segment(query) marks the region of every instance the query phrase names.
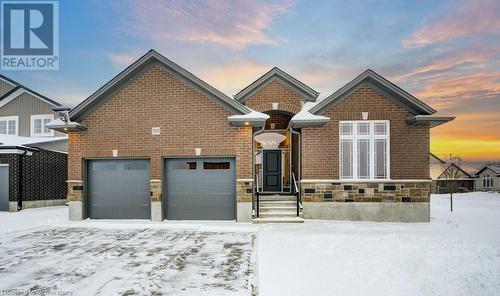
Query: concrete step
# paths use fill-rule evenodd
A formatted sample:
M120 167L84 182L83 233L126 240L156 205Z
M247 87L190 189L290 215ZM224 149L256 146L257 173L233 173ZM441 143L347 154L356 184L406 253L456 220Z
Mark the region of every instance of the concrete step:
M296 207L296 201L260 201L259 204L260 208L265 207L277 206L278 207Z
M267 196L261 196L259 197L259 201L296 201L296 196L290 195L269 195Z
M260 206L260 213L267 212L296 212L296 206L294 205L288 206L290 205L277 205L271 204L273 205Z
M281 217L297 217L296 212L297 211L262 211L264 212L259 212L259 216L260 218Z
M304 223L304 219L300 217L259 217L261 218L256 218L251 221L256 224L271 223Z

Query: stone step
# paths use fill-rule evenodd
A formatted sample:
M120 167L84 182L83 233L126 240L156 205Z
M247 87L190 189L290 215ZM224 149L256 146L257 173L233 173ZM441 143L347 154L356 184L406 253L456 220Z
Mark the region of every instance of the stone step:
M290 195L270 195L268 196L261 196L259 197L259 201L296 201L296 196Z
M256 218L251 221L256 224L273 223L304 223L304 219L300 217L259 217L261 218Z

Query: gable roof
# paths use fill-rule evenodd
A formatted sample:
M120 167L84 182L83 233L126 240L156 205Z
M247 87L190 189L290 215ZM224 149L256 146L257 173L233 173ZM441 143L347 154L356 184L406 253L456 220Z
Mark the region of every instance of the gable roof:
M442 179L443 175L447 172L446 171L450 169L450 167L454 167L458 169L459 172L463 174L463 177L455 178L455 180L472 179L474 179L475 178L468 173L464 171L464 170L454 163L451 163L441 174L438 178L438 179Z
M444 161L438 157L434 154L430 152L429 155L430 153L430 157L436 159L440 164L444 164L446 162Z
M93 111L129 82L150 65L158 63L180 79L207 95L212 100L229 110L234 114L249 114L251 110L221 92L200 79L188 71L173 62L152 49L116 76L69 112L69 116L72 121L80 121Z
M245 102L247 99L273 81L278 80L300 94L308 101L315 101L319 94L319 93L305 84L278 68L275 67L260 77L252 83L243 89L234 96L234 99L241 103Z
M473 175L477 176L487 169L489 169L495 173L495 174L500 175L500 166L495 166L491 165L489 166L485 166L482 168L476 173Z
M63 105L29 88L24 85L19 83L4 75L0 74L0 79L8 82L15 87L0 97L0 107L4 106L9 102L16 98L23 93L26 92L44 101L53 106L59 107Z
M368 69L351 81L329 96L324 99L311 109L310 112L314 114L320 114L329 108L339 103L348 96L362 83L367 83L384 93L387 97L403 107L415 115L430 115L435 113L437 111L391 82L381 76L372 70Z

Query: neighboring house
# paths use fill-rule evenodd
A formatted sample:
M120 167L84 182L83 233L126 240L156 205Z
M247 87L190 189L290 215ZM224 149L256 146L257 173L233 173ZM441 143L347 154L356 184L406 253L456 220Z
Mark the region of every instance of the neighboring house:
M481 191L500 191L500 166L496 166L490 165L491 166L486 166L480 169L475 175L475 186L476 190Z
M295 215L296 203L295 188L300 189L300 215L307 219L340 219L386 221L429 221L430 178L429 173L429 133L431 127L448 122L455 117L440 115L433 109L371 70L367 70L343 87L317 103L318 92L278 68L274 68L231 98L156 52L151 50L119 74L63 117L51 122L49 127L69 134L68 150L69 154L68 196L70 220L110 218L141 218L155 221L191 219L200 220L208 219L250 221L260 212L259 221L279 221L284 216Z
M440 194L445 193L449 193L450 186L456 190L456 192L469 192L474 191L474 182L475 180L473 176L462 169L461 167L454 163L452 163L445 168L441 174L437 177L436 181L436 192L432 192ZM450 181L456 184L449 184ZM451 175L454 178L450 178Z
M443 166L444 166L446 162L442 160L438 157L432 153L429 154L430 158L429 156L430 163L429 161L430 169L430 176L432 180L431 187L431 193L438 193L437 188L437 180L438 178L442 173L444 169Z
M7 210L14 211L24 208L58 205L66 203L67 157L67 135L47 128L46 124L54 120L57 116L57 112L51 109L61 107L60 104L0 74L0 210Z

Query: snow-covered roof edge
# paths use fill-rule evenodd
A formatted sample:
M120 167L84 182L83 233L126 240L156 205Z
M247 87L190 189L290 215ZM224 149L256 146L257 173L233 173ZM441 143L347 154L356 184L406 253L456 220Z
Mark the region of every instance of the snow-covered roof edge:
M298 113L294 115L290 121L290 125L294 128L311 127L316 127L321 126L327 123L331 118L314 114L309 111L318 103L314 102L306 102Z

